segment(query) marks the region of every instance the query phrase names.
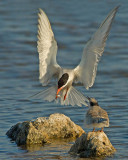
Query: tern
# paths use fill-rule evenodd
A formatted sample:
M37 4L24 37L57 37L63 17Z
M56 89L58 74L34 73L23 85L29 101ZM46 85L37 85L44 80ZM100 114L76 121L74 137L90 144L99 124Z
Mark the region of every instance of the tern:
M107 112L98 105L98 103L95 98L91 98L87 97L89 101L89 108L86 114L85 121L85 126L88 128L93 128L93 133L95 130L95 128L102 128L100 131L103 132L103 128L106 127L109 127L109 120Z
M95 33L87 43L85 48L84 48L81 60L78 66L77 66L73 69L69 69L63 68L58 64L56 58L58 46L56 41L48 18L44 11L41 9L39 9L38 20L38 36L37 47L39 55L39 79L43 86L47 86L51 79L53 78L57 78L57 84L41 92L34 97L41 97L45 100L49 101L50 102L54 100L60 100L61 105L72 105L72 106L76 105L80 106L83 105L87 105L85 101L87 100L85 96L73 87L72 84L80 82L87 90L91 87L93 86L96 75L97 70L97 66L101 56L102 56L108 35L114 18L119 7L115 7L109 14L106 18L101 24L97 31Z

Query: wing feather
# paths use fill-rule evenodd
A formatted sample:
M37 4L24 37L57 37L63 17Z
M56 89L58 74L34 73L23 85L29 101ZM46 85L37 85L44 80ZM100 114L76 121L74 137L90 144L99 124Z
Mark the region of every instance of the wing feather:
M89 127L89 126L93 126L94 128L93 124L95 124L95 127L99 127L97 128L104 127L108 127L109 125L109 120L107 112L101 108L97 106L96 106L92 108L91 108L87 111L86 116L85 124Z
M56 61L57 49L57 43L54 37L54 35L49 21L48 18L42 9L40 9L40 13L38 15L38 37L37 47L39 55L39 78L41 82L43 85L47 85L47 84L52 77L54 76L58 76L61 68L57 63Z
M82 57L80 63L74 70L76 74L76 80L77 80L84 84L85 88L88 89L93 85L96 75L97 70L97 66L101 56L102 56L108 35L114 18L117 11L119 7L120 6L118 6L111 11L107 17L100 26L98 30L96 32L92 37L90 41L86 44L86 48L84 49Z

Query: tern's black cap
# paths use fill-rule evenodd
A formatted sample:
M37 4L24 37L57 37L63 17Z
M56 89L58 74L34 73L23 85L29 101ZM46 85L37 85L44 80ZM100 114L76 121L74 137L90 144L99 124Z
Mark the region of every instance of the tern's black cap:
M96 101L92 101L91 99L90 104L92 106L98 106L98 102Z
M98 103L95 98L91 98L87 96L85 97L89 100L90 106L98 106Z
M67 83L69 76L67 73L64 73L60 79L59 78L58 84L58 88L60 88Z

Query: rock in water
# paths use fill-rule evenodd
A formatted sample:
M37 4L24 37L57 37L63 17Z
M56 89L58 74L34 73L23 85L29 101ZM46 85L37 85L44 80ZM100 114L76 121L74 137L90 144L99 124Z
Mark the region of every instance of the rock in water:
M83 129L70 120L71 119L63 114L55 113L57 114L53 114L49 116L51 117L40 117L33 121L27 121L20 123L18 123L10 128L10 130L5 134L13 140L19 145L32 144L41 144L48 143L52 141L53 143L53 139L55 140L60 139L62 140L70 138L71 139L77 138L83 134L84 133L85 133Z
M69 152L71 154L80 154L78 155L82 158L93 157L100 157L109 156L115 152L116 150L112 145L107 136L104 132L89 132L88 134L84 134L76 140L75 144L72 146Z

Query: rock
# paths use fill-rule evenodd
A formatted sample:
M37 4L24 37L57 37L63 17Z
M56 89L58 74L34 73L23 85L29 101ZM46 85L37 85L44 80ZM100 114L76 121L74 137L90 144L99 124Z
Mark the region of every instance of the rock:
M18 123L10 128L10 130L5 134L13 140L16 141L17 145L34 144L39 144L50 143L54 141L52 140L62 139L60 140L69 139L73 139L77 138L83 134L84 133L85 133L83 129L70 120L71 119L63 114L56 113L51 115L48 118L44 117L37 118L36 120L32 121L27 121L20 123Z
M82 134L82 136L77 139L75 143L71 148L69 152L71 154L75 154L73 155L78 154L81 158L94 157L102 157L109 156L115 152L116 150L112 145L109 140L107 136L104 132L90 132L87 134Z

